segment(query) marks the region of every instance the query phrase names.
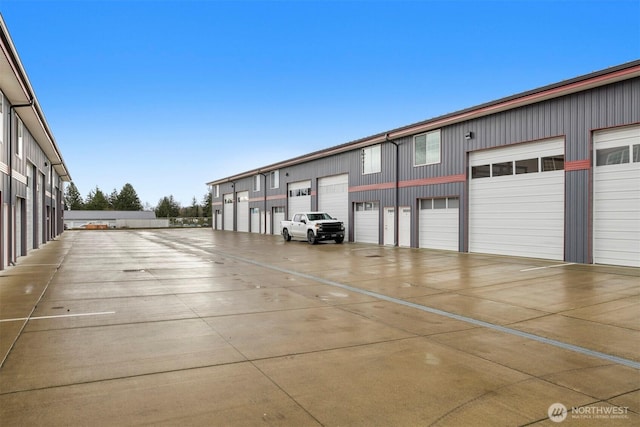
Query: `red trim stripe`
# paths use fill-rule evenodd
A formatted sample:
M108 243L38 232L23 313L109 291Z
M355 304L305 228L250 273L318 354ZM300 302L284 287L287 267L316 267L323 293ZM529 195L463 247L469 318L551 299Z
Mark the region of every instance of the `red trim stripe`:
M458 175L454 175L405 181L399 182L398 187L403 188L419 186L442 184L451 183L466 182L466 174L460 174ZM348 192L356 192L378 190L386 190L395 188L395 182L386 182L388 183L366 185L360 186L350 187Z
M400 182L398 187L404 188L409 187L430 185L451 183L464 182L466 181L466 174L460 174L458 175L443 176L441 177L427 178L415 180Z
M566 171L570 171L587 170L591 169L591 160L589 159L583 159L585 160L571 161L565 161L564 167Z
M375 184L349 187L349 192L355 192L368 191L377 190L390 189L395 188L395 183L392 182L390 183Z

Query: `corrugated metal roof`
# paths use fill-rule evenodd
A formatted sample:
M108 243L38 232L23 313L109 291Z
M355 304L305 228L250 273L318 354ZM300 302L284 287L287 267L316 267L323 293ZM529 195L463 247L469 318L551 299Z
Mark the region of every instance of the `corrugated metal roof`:
M64 213L64 219L69 220L85 220L89 221L94 220L99 220L103 221L106 220L129 219L157 219L154 211L119 211L97 210L66 210Z

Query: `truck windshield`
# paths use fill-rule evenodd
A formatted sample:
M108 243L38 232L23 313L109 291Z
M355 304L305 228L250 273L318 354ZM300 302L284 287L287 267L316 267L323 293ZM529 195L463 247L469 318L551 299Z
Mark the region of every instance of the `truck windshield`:
M322 220L329 220L333 219L329 214L325 213L316 213L312 214L309 214L307 215L309 220L313 221Z

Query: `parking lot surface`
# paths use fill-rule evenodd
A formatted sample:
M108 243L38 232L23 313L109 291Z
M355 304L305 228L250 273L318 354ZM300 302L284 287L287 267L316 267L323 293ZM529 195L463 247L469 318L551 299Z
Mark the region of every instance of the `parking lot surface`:
M356 244L286 242L276 236L195 229L173 230L69 231L0 274L0 426L106 425L164 425L411 426L640 425L640 269L568 264L539 260Z

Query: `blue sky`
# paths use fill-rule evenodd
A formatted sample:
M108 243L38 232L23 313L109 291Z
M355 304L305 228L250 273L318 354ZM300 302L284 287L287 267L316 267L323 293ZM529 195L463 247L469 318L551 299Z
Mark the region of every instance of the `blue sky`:
M108 1L0 0L0 10L72 177L84 197L96 186L108 194L131 182L142 202L154 207L162 197L171 195L185 207L195 197L200 202L207 190L206 182L577 76L640 58L640 1L418 1L318 1L114 0Z

